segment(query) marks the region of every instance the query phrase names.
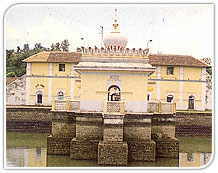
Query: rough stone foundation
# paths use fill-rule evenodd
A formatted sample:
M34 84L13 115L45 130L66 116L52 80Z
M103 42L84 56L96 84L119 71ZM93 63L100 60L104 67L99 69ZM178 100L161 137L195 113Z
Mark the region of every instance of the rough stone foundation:
M76 138L82 140L102 140L103 136L102 123L103 122L102 117L96 116L89 116L85 117L80 116L76 117Z
M128 159L128 147L126 142L110 142L112 143L100 141L98 147L98 164L101 165L112 165L116 166L127 165Z
M151 139L151 118L146 118L142 116L138 116L137 118L133 116L128 116L124 118L124 140L127 141L140 141L147 140Z
M156 144L156 154L158 158L174 158L178 159L179 157L179 142L176 138L172 138L168 137L169 138L160 138L155 140Z
M72 138L62 137L58 137L48 136L47 139L47 154L60 155L69 155L70 153L70 143Z
M71 159L86 160L97 160L98 154L98 147L99 141L97 140L86 140L84 141L78 140L75 138L74 137L71 141L70 148L70 157Z
M156 145L154 141L152 140L149 140L145 141L128 141L128 161L155 161L156 153Z

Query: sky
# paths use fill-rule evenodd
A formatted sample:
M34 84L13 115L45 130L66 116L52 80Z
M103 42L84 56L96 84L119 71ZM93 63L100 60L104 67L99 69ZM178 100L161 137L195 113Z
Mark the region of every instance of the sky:
M150 45L152 54L153 53L191 55L197 58L208 57L213 57L214 49L214 9L212 4L133 4L58 4L24 4L12 6L6 13L4 20L6 49L16 49L17 46L23 47L23 44L28 43L32 49L33 45L40 42L43 46L48 47L53 43L59 42L68 38L70 45L70 51L75 51L76 48L82 46L100 47L101 43L100 25L104 27L104 35L112 31L112 24L116 8L119 22L121 34L128 38L127 48L146 48L147 40L152 40Z

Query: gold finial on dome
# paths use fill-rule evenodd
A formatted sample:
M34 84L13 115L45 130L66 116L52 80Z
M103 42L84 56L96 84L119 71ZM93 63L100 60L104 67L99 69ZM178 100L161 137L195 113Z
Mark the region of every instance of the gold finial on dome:
M113 26L113 31L111 32L121 32L119 30L119 26L117 18L118 18L117 15L117 9L115 9L115 14Z

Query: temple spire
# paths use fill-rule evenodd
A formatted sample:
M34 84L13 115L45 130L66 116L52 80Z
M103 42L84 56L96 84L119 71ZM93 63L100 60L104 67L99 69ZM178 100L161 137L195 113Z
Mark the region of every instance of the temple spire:
M112 32L114 32L119 33L120 31L118 22L117 9L115 9L115 14L113 24L113 28Z

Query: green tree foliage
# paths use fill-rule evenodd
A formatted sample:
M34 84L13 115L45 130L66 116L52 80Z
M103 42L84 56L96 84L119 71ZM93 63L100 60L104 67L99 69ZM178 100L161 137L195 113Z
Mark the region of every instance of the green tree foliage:
M16 50L6 50L6 76L9 77L19 77L25 74L26 72L26 63L23 62L23 60L33 55L43 51L69 51L69 45L70 45L68 40L63 40L62 42L52 43L51 47L49 48L44 47L40 44L42 43L35 43L33 50L32 48L31 50L28 43L27 43L23 45L23 49L19 46L18 45Z
M35 46L33 49L29 49L29 45L28 44L24 44L24 48L22 51L18 45L16 53L14 50L6 50L6 76L9 77L18 77L24 75L26 72L26 63L23 62L24 59L28 58L28 57L38 53L46 49L41 46L42 47L37 46L39 47ZM40 43L36 43L37 45L41 45Z
M210 57L206 57L200 60L202 61L208 65L207 69L206 67L206 73L207 71L206 75L207 87L208 89L212 89L212 59Z
M62 51L64 51L68 52L69 50L69 44L70 46L68 39L67 41L66 39L62 41L61 46Z
M50 50L53 51L64 51L68 52L69 50L69 45L70 45L68 40L66 39L64 40L60 43L61 42L53 43L52 44L50 47Z

